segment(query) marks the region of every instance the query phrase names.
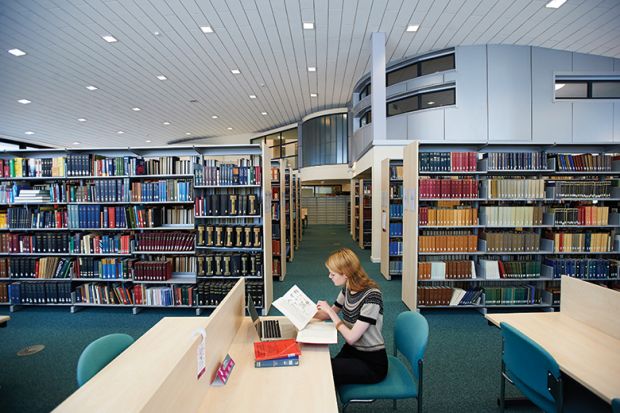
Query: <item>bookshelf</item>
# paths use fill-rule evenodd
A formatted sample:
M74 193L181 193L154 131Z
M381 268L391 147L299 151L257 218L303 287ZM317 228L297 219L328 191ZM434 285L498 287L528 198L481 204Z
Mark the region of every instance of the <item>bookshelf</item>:
M484 312L499 309L532 308L552 310L558 306L561 298L559 279L563 274L613 286L619 283L620 233L620 146L611 144L562 145L558 144L422 144L414 141L404 151L403 205L403 300L409 308L477 308Z
M294 257L295 244L295 238L294 215L295 210L294 203L294 180L292 170L287 165L284 170L285 172L285 182L286 188L284 200L285 204L285 209L284 207L286 226L285 224L286 232L286 258L288 262L292 262Z
M391 280L393 276L402 277L402 252L403 230L403 160L398 160L384 159L381 164L381 218L382 222L381 243L381 273L387 280Z
M360 193L360 180L356 178L353 178L350 185L351 189L351 197L350 206L351 210L350 214L351 224L351 234L354 241L357 242L359 238L359 231L360 226L359 217Z
M273 232L272 236L273 264L273 277L277 277L282 282L286 275L286 259L287 253L286 249L287 227L287 220L285 199L288 188L284 181L285 175L285 166L283 160L273 160L271 163L271 183L272 187L271 212L272 226Z
M269 177L262 174L268 159L259 145L228 145L222 146L25 150L0 152L0 301L14 310L21 306L36 305L60 305L70 307L72 312L85 307L127 307L135 313L150 307L191 308L197 313L216 306L234 280L243 277L247 279L248 291L266 314L272 301L271 270L271 245L263 240L271 240L271 220L263 213L269 209L270 198L261 195L271 191Z
M372 231L372 182L371 178L362 178L359 183L360 193L359 215L358 216L359 227L358 244L363 250L371 247Z

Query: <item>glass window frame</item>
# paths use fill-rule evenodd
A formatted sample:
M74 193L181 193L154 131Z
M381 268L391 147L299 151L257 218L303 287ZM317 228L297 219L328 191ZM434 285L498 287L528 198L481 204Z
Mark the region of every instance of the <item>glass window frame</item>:
M606 96L602 97L598 96L594 96L593 90L595 84L600 83L616 83L620 84L620 79L578 79L574 78L568 79L556 78L554 83L554 99L559 101L572 100L615 100L620 99L620 95L618 96ZM556 93L558 89L556 91L555 86L555 85L559 84L585 84L587 89L586 97L578 96L558 97Z
M387 71L386 76L386 87L420 77L442 72L456 69L456 65L455 52L444 54L438 56L434 56L414 61L409 64ZM451 67L436 71L427 73L423 73L423 66L428 64L445 58L451 58ZM397 74L405 71L414 67L415 65L415 76L402 79L394 82L390 82L390 78Z
M453 87L439 89L422 91L417 93L396 99L390 101L386 103L386 117L396 116L407 113L411 113L419 111L456 105L456 86L451 86ZM454 98L452 103L441 105L428 107L422 105L422 99L429 94L441 92L447 92L445 91L452 92ZM397 113L390 114L390 104L391 104L408 99L417 99L417 109L410 111L405 111Z

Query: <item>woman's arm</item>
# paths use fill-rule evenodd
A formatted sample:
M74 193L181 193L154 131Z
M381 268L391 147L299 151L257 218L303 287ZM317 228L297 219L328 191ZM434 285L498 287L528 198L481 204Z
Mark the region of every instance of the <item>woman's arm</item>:
M360 338L368 328L370 324L363 321L357 320L353 327L349 328L342 322L334 308L335 307L339 311L341 309L335 306L330 307L328 303L324 301L318 301L319 314L320 313L327 315L327 319L331 319L336 325L336 327L347 343L351 345L358 341Z
M314 316L315 319L323 320L327 320L330 319L330 315L326 312L319 309L315 315ZM332 306L331 307L332 311L337 314L339 313L341 309L334 305Z

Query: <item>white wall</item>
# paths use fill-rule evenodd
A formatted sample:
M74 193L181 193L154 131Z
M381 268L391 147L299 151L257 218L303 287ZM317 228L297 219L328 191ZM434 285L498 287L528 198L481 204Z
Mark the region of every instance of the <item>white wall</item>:
M299 170L302 183L308 181L335 180L350 180L353 176L347 164L339 164L335 165L324 165L301 168Z

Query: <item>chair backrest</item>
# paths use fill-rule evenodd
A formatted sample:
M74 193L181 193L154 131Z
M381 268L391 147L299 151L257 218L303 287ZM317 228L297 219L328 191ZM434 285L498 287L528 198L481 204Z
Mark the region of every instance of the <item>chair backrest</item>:
M82 352L79 358L77 366L77 382L80 387L89 380L134 342L133 338L126 334L117 333L104 336L91 342Z
M620 398L614 398L612 401L611 405L612 407L612 412L615 413L620 413Z
M429 328L427 320L419 313L410 311L406 311L398 315L395 326L395 343L397 350L401 352L408 360L417 378L419 378L419 371L418 360L422 360L427 346L429 334Z
M553 357L542 347L520 331L509 324L502 322L500 324L503 341L503 360L505 367L509 374L525 384L533 391L550 402L555 404L555 399L549 390L548 379L549 372L554 376L556 380L560 379L561 375L559 366Z

